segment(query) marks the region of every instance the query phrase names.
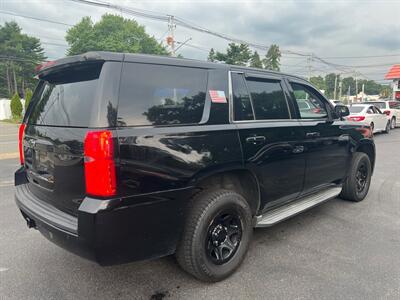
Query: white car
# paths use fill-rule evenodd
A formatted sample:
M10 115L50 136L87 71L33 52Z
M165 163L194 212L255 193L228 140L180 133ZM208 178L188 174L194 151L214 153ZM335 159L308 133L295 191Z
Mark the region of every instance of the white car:
M385 101L381 100L383 101L378 101L364 102L364 104L374 105L379 108L379 109L385 113L390 121L391 129L393 129L397 126L400 126L400 101L395 101L393 100L389 101Z
M373 133L382 132L389 133L391 126L390 128L391 123L386 114L382 112L379 108L374 105L368 104L354 104L349 107L350 114L347 118L348 120L353 121L366 123L366 124L371 126Z

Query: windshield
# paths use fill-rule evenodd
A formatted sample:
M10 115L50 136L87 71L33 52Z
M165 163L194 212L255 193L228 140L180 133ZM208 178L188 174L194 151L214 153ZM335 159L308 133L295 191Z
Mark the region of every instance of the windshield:
M362 112L365 108L364 106L351 106L349 109L350 113L358 113Z

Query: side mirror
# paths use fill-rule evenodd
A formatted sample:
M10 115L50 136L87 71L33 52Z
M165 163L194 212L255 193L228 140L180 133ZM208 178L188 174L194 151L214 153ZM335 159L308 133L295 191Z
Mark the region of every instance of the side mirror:
M334 107L334 111L337 117L341 119L346 116L350 115L349 108L347 106L338 104Z

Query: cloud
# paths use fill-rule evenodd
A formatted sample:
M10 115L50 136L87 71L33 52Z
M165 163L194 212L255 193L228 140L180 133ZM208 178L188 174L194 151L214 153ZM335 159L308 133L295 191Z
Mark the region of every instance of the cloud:
M322 57L380 55L400 53L400 43L398 15L400 8L400 1L274 1L191 1L147 1L109 0L109 2L135 9L155 11L163 15L172 14L206 28L245 40L268 45L274 43L278 44L282 49L317 54ZM96 22L105 12L121 14L120 12L86 5L66 0L40 1L20 1L2 0L1 10L74 24L88 14ZM38 37L44 42L56 44L67 44L64 40L65 32L69 27L0 14L0 22L14 20L18 22L25 32ZM176 40L183 41L191 37L190 43L208 49L212 47L220 51L224 50L229 42L219 38L200 33L178 26L176 30ZM139 23L145 25L147 32L160 39L167 30L167 23L141 18L135 18ZM306 71L305 60L301 58L283 57L284 70L290 72L296 70L300 73ZM207 51L183 46L179 52L186 57L204 60L207 56ZM49 58L57 58L65 55L66 47L48 44L43 44ZM335 60L335 62L350 65L371 64L370 59ZM385 64L400 61L400 57L376 58L377 63ZM382 78L387 67L382 67L378 70L373 70L376 77ZM261 56L266 53L258 50ZM321 68L329 71L326 66Z

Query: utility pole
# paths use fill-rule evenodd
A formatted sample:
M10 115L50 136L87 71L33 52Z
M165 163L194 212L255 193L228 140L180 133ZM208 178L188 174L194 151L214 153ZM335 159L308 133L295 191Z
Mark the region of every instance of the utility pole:
M364 91L364 84L362 84L362 101L364 101L364 94L365 96Z
M355 99L357 103L358 97L358 85L357 72L355 72Z
M175 57L176 56L175 49L175 43L174 32L176 28L175 20L173 15L168 15L168 29L169 35L167 38L167 44L170 46L171 50L171 56Z
M342 80L340 80L339 83L339 99L337 100L341 100L342 94Z
M337 100L336 95L337 97L337 83L338 75L335 75L335 79L334 92L334 100Z
M311 63L313 59L313 55L312 52L308 58L307 57L308 69L308 80L309 82L311 78L311 74L312 68Z

